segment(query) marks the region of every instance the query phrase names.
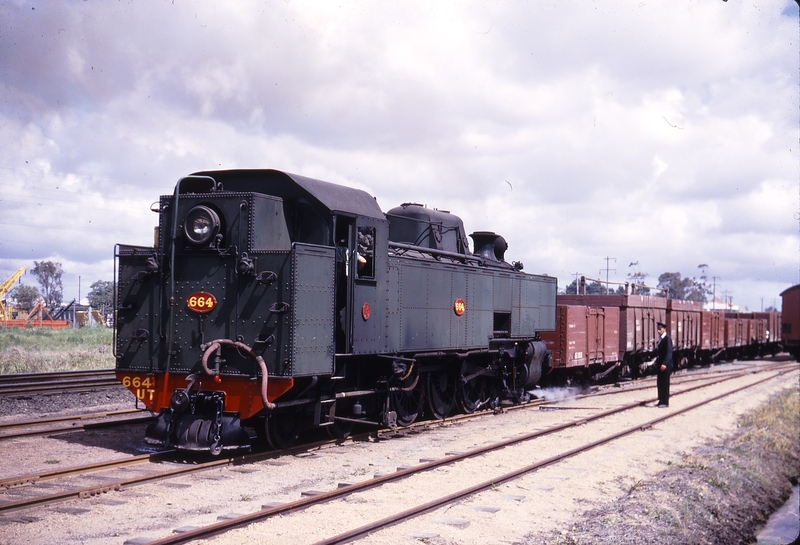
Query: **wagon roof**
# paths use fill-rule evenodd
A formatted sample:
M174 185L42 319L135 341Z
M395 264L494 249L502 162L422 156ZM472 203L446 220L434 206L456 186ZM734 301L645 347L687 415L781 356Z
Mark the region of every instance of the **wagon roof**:
M783 296L788 293L792 292L796 290L800 290L800 284L797 284L786 289L779 295L782 296Z
M600 306L613 306L633 308L655 308L666 309L668 300L663 297L639 295L609 294L564 294L556 296L559 304L573 305Z
M234 170L204 171L192 174L199 176L209 176L222 183L225 190L236 191L257 191L287 199L294 199L305 196L311 196L331 212L341 212L361 216L386 219L375 198L365 191L272 169L238 169Z

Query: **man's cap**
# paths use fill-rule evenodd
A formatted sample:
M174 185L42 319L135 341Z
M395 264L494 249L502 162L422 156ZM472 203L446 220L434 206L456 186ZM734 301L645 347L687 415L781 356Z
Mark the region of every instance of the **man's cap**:
M666 329L666 324L665 324L662 322L657 322L657 328L662 328Z

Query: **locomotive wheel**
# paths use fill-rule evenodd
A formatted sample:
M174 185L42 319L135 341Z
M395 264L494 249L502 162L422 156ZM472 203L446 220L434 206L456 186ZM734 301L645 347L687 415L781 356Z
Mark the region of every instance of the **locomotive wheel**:
M327 432L332 439L342 440L348 438L352 432L355 423L349 422L334 421L334 423L326 427Z
M403 427L412 424L418 417L422 409L424 399L422 381L418 373L414 373L398 384L401 390L391 392L390 397L390 402L391 408L396 414L396 425Z
M272 414L266 417L265 428L267 442L273 449L280 450L287 449L293 446L298 439L300 427L300 423L296 415L287 413L285 414Z
M328 434L332 439L343 440L350 436L354 427L354 423L353 422L337 420L334 419L332 424L325 427ZM336 412L336 403L334 403L329 415L333 418Z
M459 379L457 400L458 406L463 413L470 414L481 408L488 406L491 395L491 379L481 376L477 376L464 383Z
M427 381L427 402L428 408L432 416L437 419L443 419L447 417L452 410L456 400L456 384L457 380L454 373L444 370L428 374Z
M403 427L408 426L414 422L417 418L422 409L423 399L422 388L418 386L411 392L393 392L391 395L391 404L393 409L396 413L396 421L397 425Z

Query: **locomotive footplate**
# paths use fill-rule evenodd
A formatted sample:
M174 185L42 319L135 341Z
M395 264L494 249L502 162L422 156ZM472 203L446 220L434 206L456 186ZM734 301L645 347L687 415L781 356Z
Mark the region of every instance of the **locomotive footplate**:
M145 434L145 441L150 444L187 450L200 451L210 451L214 456L226 450L251 449L250 435L243 429L238 415L224 414L224 393L216 391L192 391L191 386L187 389L180 389L173 392L169 409L163 409L155 422L148 425Z

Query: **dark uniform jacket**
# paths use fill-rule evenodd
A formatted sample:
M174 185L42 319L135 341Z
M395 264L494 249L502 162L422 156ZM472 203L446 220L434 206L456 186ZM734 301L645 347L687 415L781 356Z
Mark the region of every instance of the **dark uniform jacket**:
M662 365L666 365L667 369L662 372L671 373L673 369L673 345L670 336L667 334L659 338L657 349L656 371L661 372L660 367Z

